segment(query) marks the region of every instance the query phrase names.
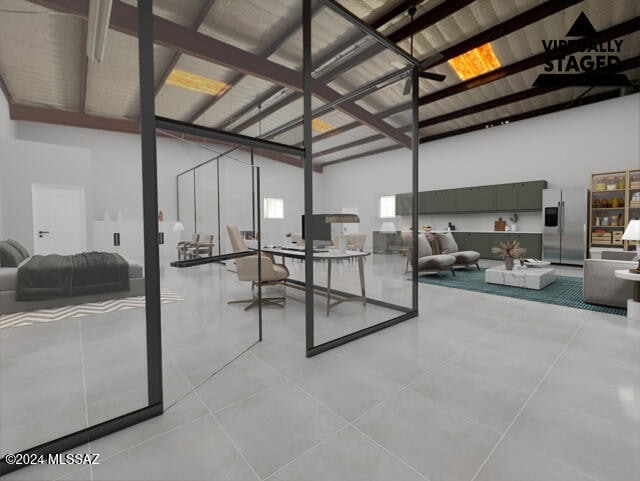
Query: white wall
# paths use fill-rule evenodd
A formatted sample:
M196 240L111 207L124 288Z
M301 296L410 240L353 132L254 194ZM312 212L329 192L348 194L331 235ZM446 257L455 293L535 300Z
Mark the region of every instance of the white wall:
M33 249L32 183L76 185L89 186L92 176L90 152L86 149L7 139L0 139L0 176L1 200L0 204L3 208L3 230L0 234L0 238L9 237L21 243L32 253ZM92 208L92 200L87 190L87 211ZM91 223L87 224L87 239L91 239L90 231Z
M10 119L9 104L3 93L0 93L0 139L13 139L15 136L15 123ZM0 184L0 239L4 238L3 232L2 195L2 189Z
M118 211L122 212L125 220L142 220L142 183L140 136L132 134L46 124L33 122L19 121L16 126L16 138L59 145L82 147L90 151L92 170L91 182L87 190L93 198L93 207L89 214L90 220L101 220L106 210L114 220ZM173 139L159 138L157 145L158 167L158 208L163 211L164 220L173 221L177 220L176 203L176 174L210 157L211 153Z
M640 93L513 123L440 140L421 145L419 153L419 190L431 190L532 180L547 180L550 187L589 186L591 173L640 168ZM410 155L406 149L394 151L326 167L322 181L324 208L330 211L360 199L361 233L378 229L382 221L377 218L377 196L410 191L407 180L410 175ZM489 215L421 216L419 225L428 224L437 229L446 228L448 221L452 221L459 230L492 230L496 214ZM519 230L541 231L541 216L537 213L523 213ZM399 218L395 220L396 228L406 228L411 220L407 218ZM498 214L507 218L511 213ZM367 191L365 196L359 190Z
M16 123L16 135L19 139L60 145L81 147L89 150L91 161L91 176L87 190L92 199L89 220L101 220L106 210L114 220L118 211L122 211L125 220L142 220L142 201L139 135L21 121ZM300 217L303 211L303 169L261 157L256 155L255 164L261 167L262 196L284 198L285 220L262 219L263 238L266 242L281 243L286 232L300 232ZM158 164L158 204L163 213L165 221L177 221L177 198L176 175L215 156L215 152L171 138L158 138L157 146ZM243 192L242 202L250 205L250 184L246 186L245 177L234 177L221 184L221 191L232 193L231 198ZM232 199L221 206L227 218L221 220L223 245L227 240L225 225L232 222L234 215L234 201ZM248 153L237 151L232 156L245 162L251 161ZM227 151L229 147L207 144L209 148L219 152ZM185 231L183 237L188 238L192 234Z

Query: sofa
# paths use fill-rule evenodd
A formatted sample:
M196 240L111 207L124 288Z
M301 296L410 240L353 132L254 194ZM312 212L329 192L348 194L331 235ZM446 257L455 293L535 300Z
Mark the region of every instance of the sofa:
M606 251L602 253L602 259L586 259L584 265L583 301L587 303L626 308L628 299L633 297L633 282L615 277L615 270L634 268L638 266L638 262L632 260L636 254L635 252L614 251L610 252Z
M418 234L418 275L433 274L437 274L440 278L443 271L449 271L455 278L455 274L453 267L456 261L455 257L445 254L434 254L432 245L430 243L425 234Z

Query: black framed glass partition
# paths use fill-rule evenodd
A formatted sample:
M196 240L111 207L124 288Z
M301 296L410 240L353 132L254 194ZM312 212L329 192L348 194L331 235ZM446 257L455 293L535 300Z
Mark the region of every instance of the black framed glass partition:
M333 1L323 0L307 4L305 20L305 75L337 93L326 92L320 106L308 99L305 106L305 120L309 121L305 131L306 169L321 166L322 174L305 176L305 227L307 310L307 356L314 355L417 315L417 281L413 251L409 247L416 234L417 140L416 133L400 127L412 122L417 114L417 63L405 52L390 44ZM322 56L324 30L328 31L339 24L344 37L350 39L352 52L343 60L341 52L317 68L313 58ZM388 189L381 191L372 189L357 180L362 169L371 169L366 152L393 165L392 176L386 168L379 173L388 179ZM384 121L376 117L374 113L395 107L397 114ZM403 194L402 218L396 201L401 199L398 194ZM353 115L359 119L359 125L352 126Z

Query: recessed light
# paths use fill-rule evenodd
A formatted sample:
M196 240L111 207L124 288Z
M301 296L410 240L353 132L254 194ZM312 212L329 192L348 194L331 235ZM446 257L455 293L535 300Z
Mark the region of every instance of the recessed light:
M500 67L501 65L494 52L490 42L477 48L471 50L448 61L449 64L463 81L496 69Z
M221 95L229 89L230 85L222 81L216 80L179 69L173 69L169 76L167 78L166 83L172 85L203 93L214 96L218 96Z

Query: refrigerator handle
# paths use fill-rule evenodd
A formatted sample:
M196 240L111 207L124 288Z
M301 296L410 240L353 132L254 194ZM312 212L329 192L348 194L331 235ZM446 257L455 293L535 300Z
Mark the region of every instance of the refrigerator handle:
M565 211L564 213L565 207L565 202L563 201L561 202L562 206L562 210L561 208L562 213L561 222L561 232L564 233L565 231Z
M558 209L558 233L562 233L562 229L564 218L562 207L562 203L560 201L557 203Z

